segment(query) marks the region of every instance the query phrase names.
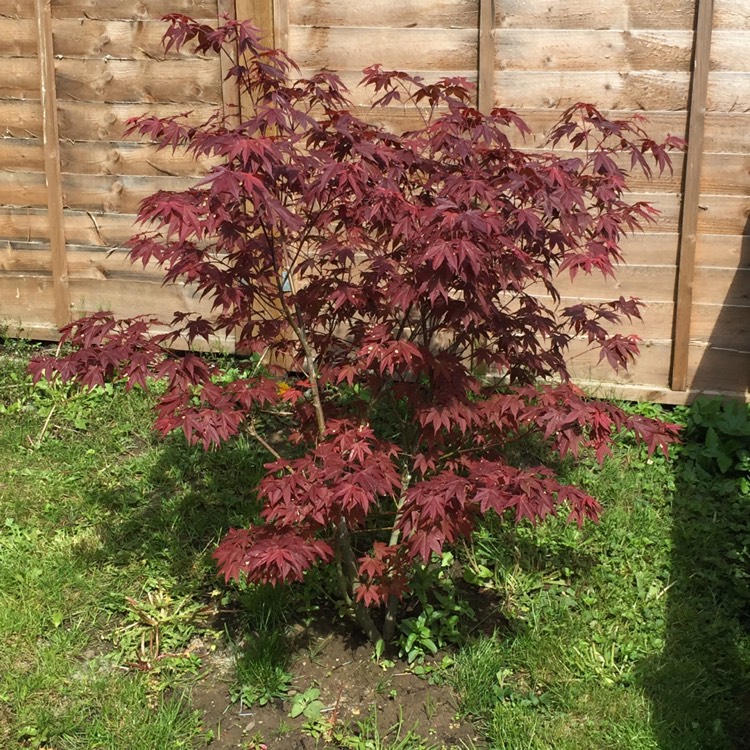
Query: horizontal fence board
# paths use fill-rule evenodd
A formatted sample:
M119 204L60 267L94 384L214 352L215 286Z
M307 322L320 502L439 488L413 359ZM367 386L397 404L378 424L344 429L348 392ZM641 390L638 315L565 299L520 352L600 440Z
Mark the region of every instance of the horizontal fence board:
M641 311L642 320L635 318L631 320L624 318L619 325L610 327L610 333L635 334L645 341L669 341L674 307L673 302L661 302L651 301L645 303ZM551 309L561 311L567 307L576 305L584 301L593 303L610 301L612 296L605 293L603 298L595 294L595 298L587 299L580 296L562 296L559 305L555 305L549 296L540 295L540 299Z
M694 274L693 289L693 299L695 303L722 304L747 307L748 318L750 316L750 269L730 269L703 267L697 267Z
M71 244L96 245L109 248L122 245L139 229L135 223L136 216L129 214L106 213L66 209L64 215L66 240ZM46 241L49 235L49 219L46 208L16 208L0 204L0 238L23 242Z
M3 3L0 7L0 18L32 18L34 15L34 0L3 0Z
M605 360L600 362L598 350L591 349L585 341L572 341L569 352L569 366L574 379L597 380L606 384L633 384L665 387L668 383L670 360L670 343L641 343L641 352L634 363L626 370L614 371Z
M656 265L675 266L677 261L678 237L677 232L656 231L629 235L623 238L620 245L625 263L617 267L640 265Z
M172 104L144 102L125 104L64 101L59 103L59 126L61 138L66 140L81 141L124 141L127 121L131 118L146 114L162 117L176 116L191 111L190 122L195 123L205 122L216 110L216 105L197 103ZM137 136L131 136L129 142L137 140Z
M717 71L739 71L746 72L750 70L750 56L747 51L750 46L750 30L730 29L715 29L712 34L710 58L710 69ZM746 15L750 16L750 10L746 9Z
M179 52L173 49L166 55L161 40L169 24L156 20L108 21L92 20L82 17L55 20L52 29L55 54L66 57L99 58L106 56L122 59L174 58L192 56L195 44L188 44ZM36 27L34 19L18 20L0 18L0 56L35 56L37 48ZM215 19L197 19L206 22L215 22Z
M134 102L147 104L153 102L182 103L189 104L196 102L220 104L222 95L221 76L218 60L195 58L189 60L139 61L62 59L56 62L58 99L81 101Z
M495 73L495 89L496 105L514 108L564 108L584 98L604 109L656 110L684 110L687 104L689 73L651 70L618 72L614 71L500 71ZM715 72L710 75L707 99L707 111L734 112L747 110L747 96L750 89L750 72Z
M702 160L701 188L704 193L720 195L747 195L750 184L750 154L721 154L705 153ZM631 169L630 157L625 155L613 159L628 176L627 183L631 190L638 191L669 192L673 193L681 191L684 156L678 152L671 153L672 169L666 169L660 176L654 167L651 178L637 168ZM554 151L564 157L571 156L585 160L587 156L586 152L578 151L566 151L559 147ZM531 153L544 153L546 149L522 149Z
M741 153L746 154L750 153L750 138L745 137L746 132L750 132L750 112L721 113L717 112L708 112L706 115L704 141L704 152L723 153Z
M130 262L128 254L125 250L108 251L107 249L77 245L69 245L69 254L68 265L71 278L96 280L105 281L109 279L117 279L121 281L147 282L161 284L163 279L163 271L155 264L149 264L144 268L141 263L134 264ZM147 302L142 300L142 305Z
M15 242L0 240L0 274L14 274L44 276L51 274L51 258L49 242Z
M742 135L750 130L750 113L728 113L712 112L706 114L706 125L704 141L704 153L746 153L750 153L750 140ZM521 112L522 117L532 130L533 135L522 139L512 130L508 132L514 135L512 141L517 147L540 146L559 118L562 111L557 109L545 108L524 108ZM687 112L637 111L647 119L641 125L653 139L663 139L667 133L684 137L686 133ZM603 114L612 119L627 119L634 112L623 110L610 110L602 109Z
M702 160L701 177L700 183L702 192L712 194L731 195L747 195L750 187L750 154L724 154L704 153Z
M691 312L691 329L690 338L693 343L724 348L734 348L750 351L750 316L748 308L728 305L698 303L693 305ZM673 302L648 302L642 312L643 320L626 321L611 332L633 333L639 336L645 341L658 342L668 342L671 338L674 309ZM577 299L570 298L563 300L564 304L575 304Z
M696 264L703 267L742 268L750 268L750 235L727 235L699 234L697 238L696 253Z
M715 111L731 113L735 112L746 113L750 112L750 72L745 70L736 72L713 71L709 74L706 111Z
M339 0L293 0L289 4L289 26L302 25L326 27L345 26L405 28L471 28L476 30L478 13L476 0L409 0L409 2L394 2L390 0L370 0L366 2L343 2Z
M28 172L6 172L0 171L0 205L4 206L31 207L47 207L48 195L45 177L44 173Z
M53 35L55 52L66 57L95 58L107 57L124 60L194 58L194 43L189 43L179 51L173 48L166 54L162 38L169 25L162 21L103 21L83 19L60 19L53 24ZM196 19L202 22L215 23L214 19Z
M750 12L748 12L747 4L742 0L714 0L713 28L718 29L741 30L750 30Z
M357 86L362 77L361 71L343 70L336 71L349 91L349 99L357 112L363 112L368 111L373 99L372 90ZM477 72L476 67L469 70L410 70L409 73L423 78L425 83L434 82L441 78L461 76L476 84ZM412 122L423 121L415 118L413 108L400 105L394 105L387 108L379 108L373 112L373 122L387 122L391 117L400 120L405 112ZM301 75L306 77L314 75L318 70L314 68L301 68Z
M637 71L630 72L602 71L497 71L495 75L495 105L512 108L549 108L563 109L583 99L594 102L603 109L649 110L653 109L684 110L687 105L689 74L685 72Z
M700 196L699 207L700 211L697 231L708 234L718 234L741 235L747 231L746 227L750 213L750 195L740 196L712 195L703 194Z
M540 29L501 29L496 32L496 68L502 70L532 71L536 70L565 71L611 71L642 70L685 71L689 69L692 47L692 33L688 31L557 29L553 32Z
M49 239L49 222L46 208L17 208L0 205L0 241L11 241L28 242Z
M40 99L20 100L0 100L0 137L25 138L42 138L42 116L41 103Z
M0 138L0 168L11 171L44 171L44 153L42 143L38 139L6 138Z
M720 390L743 396L747 399L750 382L750 352L745 352L715 347L690 346L687 388L700 391L711 391Z
M1 273L0 278L0 324L28 327L54 329L55 311L55 306L52 280L51 275L20 275Z
M32 11L26 18L15 18L8 16L3 16L0 10L0 57L35 56L37 51L36 24Z
M73 319L101 311L111 311L118 317L130 317L138 315L153 315L165 324L170 322L175 311L209 313L209 307L194 295L194 290L186 285L178 284L162 285L160 281L129 278L120 279L111 277L105 279L89 278L70 278L70 294Z
M477 46L477 29L428 29L356 28L348 27L336 28L291 26L289 34L289 52L301 68L325 68L335 70L353 70L359 72L364 68L374 63L380 63L387 69L410 70L418 69L451 70L469 70L476 66Z
M732 348L750 351L750 312L747 307L716 304L699 304L694 305L691 312L691 342L704 346L709 345L721 348ZM650 301L642 310L642 320L624 320L619 326L610 328L610 333L636 334L646 343L668 343L671 337L674 309L673 302L658 302ZM578 297L562 297L559 309L579 303L582 299ZM541 297L549 304L549 298Z
M689 71L693 43L693 33L689 30L626 30L557 29L553 32L541 29L501 29L496 32L496 65L498 69L529 71L537 70L568 71L613 71L640 70ZM750 42L747 32L720 30L712 34L711 51L711 69L717 71L750 71L750 57L747 53Z
M66 173L62 175L64 203L66 207L96 211L132 214L136 213L142 200L158 190L175 191L183 190L194 184L194 178L162 176L100 175L86 175Z
M136 231L135 216L126 214L108 214L71 210L65 212L66 237L72 244L114 246L121 245ZM702 234L698 236L696 259L699 266L730 268L750 268L750 240L747 236ZM645 234L638 234L625 238L622 245L625 264L619 267L617 272L629 266L662 264L668 266L676 263L677 243L677 234L656 232ZM46 238L49 231L46 208L33 209L0 207L0 238L28 241Z
M749 307L717 304L713 305L703 304L695 304L691 311L691 319L690 336L691 342L727 349L736 349L750 352L750 311Z
M562 296L590 300L615 300L622 296L628 297L633 296L648 302L672 302L674 294L675 267L666 265L642 266L631 265L618 267L615 280L611 278L603 279L601 273L584 274L579 272L572 281L568 272L564 272L556 277L555 284ZM541 285L539 293L544 293Z
M556 281L566 304L573 304L575 299L598 300L604 301L616 298L621 294L638 296L650 306L657 304L671 304L675 269L669 266L631 266L619 268L615 281L609 279L603 282L597 274L588 275L578 274L573 282L569 280L569 274L563 273ZM725 304L735 307L750 308L750 269L740 270L698 267L696 271L694 297L696 304L718 306ZM140 265L131 265L122 250L107 256L108 248L69 244L69 268L72 275L76 274L75 257L82 258L85 250L86 263L94 268L93 262L104 264L101 278L118 269L119 275L139 276L143 273L158 279L161 274L155 266L148 266L143 272ZM48 264L44 242L0 242L2 249L0 269L4 271L35 272ZM88 217L93 226L94 218ZM750 309L747 316L750 321ZM99 279L99 274L92 272Z
M211 168L211 162L204 158L198 161L180 149L173 154L171 148L158 150L155 145L144 143L69 142L65 141L60 144L61 165L64 172L84 174L196 176L204 175ZM2 154L2 141L0 141L0 154Z
M693 24L693 3L682 0L663 0L656 2L649 0L625 0L615 3L605 0L560 0L553 2L546 0L503 0L497 4L498 23L500 27L549 29L554 32L559 29L691 29Z
M108 248L68 244L68 272L71 278L80 278L104 281L110 278L141 280L161 283L162 273L155 264L149 264L144 269L141 263L131 264L126 250L112 250ZM0 242L0 272L5 274L26 275L47 275L50 271L50 257L49 244L44 242Z
M640 356L627 370L614 373L606 364L598 362L598 354L593 351L587 351L584 342L575 342L571 347L572 361L572 372L575 379L600 381L605 389L611 384L665 387L669 376L671 348L669 343L653 343L642 346ZM689 349L688 390L699 390L723 391L743 395L747 394L750 371L750 353L692 344Z
M65 231L68 243L84 245L98 245L108 248L121 246L136 233L140 230L135 214L100 213L89 211L66 209L64 213Z
M198 18L217 17L217 0L54 0L52 4L52 18L85 18L111 20L118 19L157 19L168 13L182 13Z
M35 57L26 57L24 58L6 58L2 60L2 74L0 78L0 99L31 99L40 100L40 94L39 63Z
M706 116L705 152L725 155L750 153L750 140L743 135L750 131L750 113L732 113L710 112ZM506 130L512 143L517 148L538 148L543 146L548 134L559 119L562 113L561 109L524 107L519 113L532 130L532 134L523 138L513 127ZM362 105L352 110L356 115L369 122L382 125L396 132L419 128L423 123L418 113L409 108L395 107L371 109L367 106ZM663 139L666 134L685 136L687 114L686 110L670 112L653 110L646 112L638 110L638 114L645 116L646 121L640 124L653 139ZM624 119L632 115L634 111L602 109L603 114L613 119ZM504 95L500 92L501 101ZM507 103L500 101L503 106Z

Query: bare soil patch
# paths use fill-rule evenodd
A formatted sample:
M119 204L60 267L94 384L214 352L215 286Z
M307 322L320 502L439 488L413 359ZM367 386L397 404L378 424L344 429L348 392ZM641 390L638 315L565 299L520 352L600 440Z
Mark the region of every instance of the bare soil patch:
M316 739L303 730L306 719L302 716L292 719L289 715L293 696L314 686L320 690L320 700L326 705L323 714L338 729L346 729L356 735L358 722L365 721L376 711L380 736L397 735L393 728L400 726L402 735L411 730L424 737L429 745L448 748L460 746L462 742L479 742L475 728L458 717L456 697L450 687L444 684L431 684L427 679L414 675L402 661L387 669L372 660L372 645L361 642L325 623L317 623L309 628L300 628L293 638L292 688L288 699L264 706L249 707L230 702L229 693L234 674L233 656L226 651L213 653L203 660L207 675L193 687L191 704L203 714L204 729L213 732L212 748L256 748L261 741L271 750L308 750L314 748L340 746L335 739L323 737Z

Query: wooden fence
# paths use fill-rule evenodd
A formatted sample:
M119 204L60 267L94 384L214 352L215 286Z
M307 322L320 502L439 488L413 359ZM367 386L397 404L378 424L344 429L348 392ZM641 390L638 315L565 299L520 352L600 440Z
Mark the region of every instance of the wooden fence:
M630 327L643 338L642 356L632 369L617 379L584 351L574 359L577 376L623 395L678 403L704 390L748 397L750 359L750 0L559 0L370 0L363 2L332 0L5 0L0 10L0 319L16 334L54 340L58 326L89 311L111 308L118 316L147 312L168 318L174 310L202 309L185 286L161 287L158 273L129 266L119 246L131 233L138 201L158 189L180 189L207 168L144 143L123 140L124 121L147 110L162 115L192 109L198 118L238 97L224 82L219 61L162 51L162 13L179 11L213 23L225 13L253 19L276 45L286 48L306 71L333 68L353 89L363 67L374 62L435 78L447 74L461 74L478 83L478 106L486 111L497 103L517 110L538 134L549 128L561 110L578 100L592 101L617 117L643 111L655 136L669 132L690 137L688 154L676 160L675 175L650 183L635 179L633 191L662 210L660 223L625 243L626 262L614 284L592 276L562 287L570 298L608 299L631 294L648 301L644 324ZM373 115L355 91L356 109L395 128L409 123L398 107Z

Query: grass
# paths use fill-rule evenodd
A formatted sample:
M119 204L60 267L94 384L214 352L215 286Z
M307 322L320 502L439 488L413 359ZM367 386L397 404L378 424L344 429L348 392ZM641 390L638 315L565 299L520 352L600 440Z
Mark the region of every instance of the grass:
M748 475L719 478L713 473L697 474L685 448L670 464L660 457L647 458L641 450L625 442L602 468L587 463L566 468L568 476L603 501L606 511L600 525L579 529L554 521L536 530L487 524L476 536L473 563L485 570L486 584L497 590L511 623L504 631L477 639L458 653L452 678L465 712L480 720L492 748L558 748L580 750L604 748L680 750L750 748L750 596L735 580L748 574L736 561L746 562L750 548L747 519L750 497L742 489Z
M58 387L30 388L24 370L30 349L14 343L0 353L0 748L139 749L201 747L207 739L190 701L190 688L202 669L193 644L237 642L235 696L257 701L283 695L289 682L289 646L283 634L287 625L303 620L318 595L311 586L292 596L261 588L227 589L217 581L209 553L227 526L245 523L256 511L252 489L262 473L263 454L243 441L211 454L186 448L179 437L158 443L151 434L149 399L114 387L85 394ZM750 597L747 590L749 549L747 472L698 467L688 446L671 462L649 457L625 440L603 468L587 463L565 465L564 472L602 500L606 510L601 523L578 529L554 520L537 529L486 522L463 560L466 575L490 590L505 617L493 633L472 632L441 675L455 686L463 713L475 718L490 749L736 750L750 747ZM388 733L369 720L337 738L339 747L418 749L427 745L405 726ZM227 604L241 611L241 627L251 638L218 629L208 611ZM717 448L699 444L704 454Z
M239 443L226 452L209 455L184 448L178 441L155 442L149 430L149 401L141 394L113 390L84 395L58 388L29 389L24 372L28 351L19 345L2 355L3 380L0 392L0 747L27 747L140 749L193 747L200 732L200 721L190 708L189 688L198 666L190 654L191 640L199 634L205 639L221 637L207 630L200 612L218 592L209 552L229 523L242 523L253 510L252 489L263 462L254 447ZM151 660L153 669L123 671L124 665L142 666Z

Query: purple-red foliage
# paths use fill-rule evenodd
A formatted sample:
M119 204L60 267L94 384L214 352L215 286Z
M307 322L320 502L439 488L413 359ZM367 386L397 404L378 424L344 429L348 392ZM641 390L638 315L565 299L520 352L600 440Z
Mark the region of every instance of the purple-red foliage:
M473 105L473 90L463 78L445 78L435 82L373 66L365 70L362 85L373 92L375 107L398 102L423 114L423 127L398 135L356 117L345 88L332 72L303 78L284 52L264 48L253 25L229 21L215 29L172 14L164 40L168 49L196 41L198 52L230 55L230 73L252 108L191 125L188 117L141 116L130 122L129 131L218 164L193 188L180 192L159 191L142 202L139 217L145 229L128 243L132 261L159 265L166 283L188 282L213 305L211 319L177 311L167 333L149 333L156 321L146 317L120 321L103 312L67 326L62 333L73 353L32 363L34 377L75 379L90 387L115 377L143 387L150 376L167 380L154 423L160 433L181 429L189 442L215 447L245 429L257 437L254 415L281 402L293 413L303 456L291 460L276 454L260 487L263 525L228 532L215 554L223 575L273 583L300 579L311 565L336 559L348 582L342 596L371 607L399 598L407 589L411 567L471 532L478 518L489 511L535 522L563 508L571 520L597 519L600 504L581 490L561 484L548 466L510 466L507 445L534 432L562 457L586 449L603 461L616 434L629 430L653 452L676 440L676 426L626 414L614 404L591 400L570 382L566 357L572 339L584 339L612 368L626 368L638 353L637 336L609 332L621 322L640 318L640 303L635 298L561 306L556 284L559 273L614 275L623 236L654 220L657 213L649 204L627 198L628 169L650 175L671 167L667 151L683 145L676 137L657 144L646 135L637 118L611 121L590 104L577 104L566 111L550 134L547 152L513 148L508 131L530 132L519 116L501 107L484 116ZM180 338L187 343L233 335L239 348L288 362L307 379L285 390L268 373L227 382L197 353L174 357L169 348ZM388 401L404 415L399 441L375 435L371 417ZM351 539L374 518L390 527L368 550Z

